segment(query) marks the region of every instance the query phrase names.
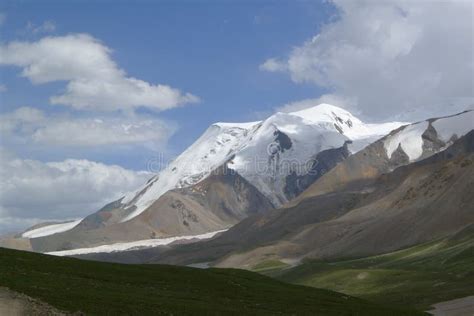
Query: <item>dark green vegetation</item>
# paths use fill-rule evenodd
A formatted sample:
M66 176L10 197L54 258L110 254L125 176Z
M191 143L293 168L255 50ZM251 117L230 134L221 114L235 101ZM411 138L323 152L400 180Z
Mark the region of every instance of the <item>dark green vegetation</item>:
M468 296L474 294L474 225L471 225L452 237L420 245L403 250L383 255L359 259L328 262L314 262L309 261L293 269L283 270L269 269L267 273L285 281L322 288L329 289L384 304L403 306L414 306L420 309L427 310L431 304L435 303Z
M183 267L160 265L128 265L85 261L77 259L57 257L0 248L0 285L41 300L63 310L72 312L80 311L89 315L100 314L117 315L172 314L176 315L231 314L255 314L370 315L414 315L418 312L407 312L373 304L366 301L330 291L284 283L252 272L232 269L211 269L205 270Z

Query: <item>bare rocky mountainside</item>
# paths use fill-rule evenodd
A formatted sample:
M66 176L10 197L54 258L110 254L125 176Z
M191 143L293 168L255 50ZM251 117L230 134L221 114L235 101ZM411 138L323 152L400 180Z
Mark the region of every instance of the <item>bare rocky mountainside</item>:
M249 267L263 259L273 258L300 260L301 258L330 259L345 257L361 257L389 252L454 234L474 222L474 131L442 153L413 164L398 168L393 172L380 176L367 191L331 193L308 198L293 208L287 209L282 213L306 217L307 212L324 212L329 207L319 207L323 202L342 212L347 211L343 215L333 214L332 218L305 223L294 228L292 232L275 240L257 247L228 255L218 260L218 266L234 266Z
M399 142L398 150L404 159L389 158L383 146L408 127L393 132L340 163L331 171L322 176L294 201L282 208L249 217L214 239L187 245L109 255L104 254L87 257L97 259L130 262L154 262L178 264L193 264L206 262L217 266L251 268L260 262L273 259L291 263L300 262L303 258L330 259L342 257L359 257L384 253L452 235L474 222L474 131L460 138L450 136L438 153L434 154L432 137L427 137L425 132L419 133L422 141L420 154L410 162L409 154L404 154L403 147ZM447 118L454 121L457 129L467 113ZM345 177L335 175L347 170L352 171ZM428 129L435 121L431 120L426 124ZM442 140L444 136L440 135L436 139Z

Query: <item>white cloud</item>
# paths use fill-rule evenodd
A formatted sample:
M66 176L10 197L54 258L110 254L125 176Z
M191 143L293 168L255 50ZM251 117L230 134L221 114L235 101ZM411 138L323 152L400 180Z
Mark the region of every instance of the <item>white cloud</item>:
M42 84L55 81L68 81L66 89L64 93L51 97L50 102L54 104L60 104L83 110L108 111L132 109L141 106L147 107L159 111L177 107L187 103L194 103L199 101L198 97L188 93L183 93L179 90L166 85L152 84L142 80L127 76L124 70L119 68L111 57L111 49L98 40L87 34L74 34L66 36L47 37L35 42L10 42L9 44L0 46L0 64L7 65L13 65L23 68L22 76L26 77L34 84Z
M54 22L52 21L46 21L39 25L34 24L33 22L29 21L26 26L27 31L31 32L35 34L42 33L50 33L55 31L56 30L56 26Z
M35 126L40 122L45 120L43 112L39 110L33 108L27 107L21 107L14 111L9 113L5 113L0 115L0 134L4 138L8 137L13 136L18 133L18 134L23 135L31 132L31 128Z
M115 165L110 165L84 160L77 160L71 159L59 162L51 162L45 163L35 160L20 159L9 153L2 151L0 155L0 235L14 228L24 228L40 221L68 219L82 217L94 212L107 203L121 197L124 193L135 189L150 177L150 173L131 171Z
M30 143L53 146L97 146L122 144L149 145L156 149L165 146L168 139L175 131L177 126L173 123L145 116L119 117L96 117L90 118L72 117L68 115L46 115L43 111L29 107L22 107L12 112L0 115L0 133L4 136L8 136L11 142Z
M457 111L474 102L474 59L473 3L469 1L413 1L403 0L381 1L357 1L335 0L333 2L339 10L339 18L323 27L320 33L300 46L293 49L285 61L270 59L261 65L262 70L287 72L295 83L309 82L326 89L332 94L351 99L365 115L369 115L375 118L385 118L414 109L427 115Z
M98 119L68 119L64 120L58 120L47 125L37 129L32 136L34 142L43 144L92 146L116 144L137 144L149 142L160 144L164 144L172 133L172 129L168 124L161 121L153 119L137 120L112 119L108 120Z
M271 72L278 72L285 71L288 69L286 63L280 61L274 58L269 58L271 59L267 59L263 64L262 63L259 67L260 70Z
M5 92L9 89L5 86L7 85L1 84L0 84L0 93Z

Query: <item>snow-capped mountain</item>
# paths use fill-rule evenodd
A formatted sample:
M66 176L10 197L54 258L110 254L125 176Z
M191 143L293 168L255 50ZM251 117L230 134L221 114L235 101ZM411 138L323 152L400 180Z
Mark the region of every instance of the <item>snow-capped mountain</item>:
M308 109L290 113L277 113L263 121L244 123L216 123L210 126L200 138L156 176L138 190L127 195L121 200L122 208L132 210L121 221L127 221L140 214L163 194L171 189L187 187L196 183L209 176L212 171L226 163L265 195L277 207L288 200L284 192L285 180L290 173L296 170L299 174L308 172L308 165L317 154L329 149L340 148L348 141L352 142L348 148L354 152L403 124L399 122L379 124L365 124L346 110L327 104L320 104Z
M125 208L134 207L133 211L125 217L122 221L130 220L140 214L163 194L171 189L188 187L202 180L209 175L214 170L225 163L236 152L243 146L252 133L252 127L258 124L259 122L254 123L234 124L212 124L201 137L157 175L136 191L128 194L121 201Z
M361 184L363 183L367 186L381 174L388 173L399 167L425 159L451 146L454 142L474 129L474 111L470 110L454 115L430 119L423 121L405 125L398 128L351 156L328 172L325 176L314 183L303 193L289 204L295 205L308 198L340 190L365 190Z
M429 156L443 149L473 128L474 112L470 111L451 116L410 124L395 122L376 124L364 123L346 110L327 104L321 104L304 110L288 113L277 113L262 121L246 123L216 123L211 125L200 138L165 168L141 187L88 216L80 222L56 227L42 227L40 231L24 234L34 250L47 252L80 248L87 248L116 243L126 243L143 240L184 236L197 236L228 228L247 216L279 207L291 200L294 203L308 195L321 194L347 184L353 180L365 179Z
M119 200L111 203L98 212L89 216L76 226L66 225L59 230L43 228L39 233L43 238L49 231L53 234L66 232L69 227L75 230L88 230L131 221L151 207L158 199L171 190L190 188L194 191L194 186L210 176L213 171L225 166L227 170L235 172L267 198L274 207L278 207L299 194L322 174L353 153L404 124L400 122L377 124L364 123L346 110L327 104L320 104L304 110L288 113L277 113L262 121L243 123L225 123L221 122L213 124L187 149L165 168L135 191L128 194ZM258 197L259 205L268 205L262 199ZM214 229L220 229L223 225L213 225ZM24 237L33 237L38 235L30 233ZM253 188L249 188L244 192L252 192ZM250 205L255 202L247 201ZM186 233L196 232L191 230Z

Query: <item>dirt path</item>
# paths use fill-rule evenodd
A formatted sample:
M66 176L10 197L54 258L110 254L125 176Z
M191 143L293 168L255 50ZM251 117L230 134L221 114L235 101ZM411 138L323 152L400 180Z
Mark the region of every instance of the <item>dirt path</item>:
M434 309L428 312L433 315L438 316L474 316L474 296L470 296L468 297L462 298L444 302L441 302L433 305Z
M3 287L0 287L0 315L17 316L29 316L50 315L54 316L65 315L65 314L46 304L33 299L25 295L15 292Z

